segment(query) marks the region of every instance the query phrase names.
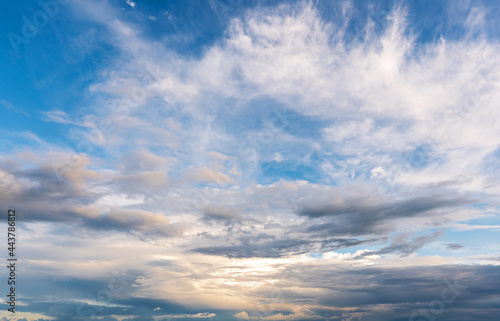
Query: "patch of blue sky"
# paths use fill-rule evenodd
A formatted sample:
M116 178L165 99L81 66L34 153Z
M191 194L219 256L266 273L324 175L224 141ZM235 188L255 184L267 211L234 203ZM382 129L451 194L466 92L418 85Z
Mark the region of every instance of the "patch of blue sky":
M143 27L142 34L145 38L151 41L161 41L167 49L173 50L180 55L194 59L200 58L205 53L205 49L209 47L219 40L226 26L220 25L216 12L211 9L209 1L204 1L196 3L190 3L181 1L159 2L146 1L138 3L138 6L131 8L125 4L123 12L124 17L131 22Z
M479 255L484 255L487 253L497 253L500 251L500 247L497 240L499 231L492 229L476 229L472 230L456 231L452 229L448 229L444 235L435 242L428 244L416 252L420 255L435 255L445 257L473 257ZM448 244L456 244L463 247L455 249L448 248Z
M47 142L66 146L68 127L74 126L70 124L61 125L54 122L48 124L42 112L60 110L69 114L71 118L79 116L90 101L87 89L95 80L101 68L117 55L116 49L101 39L102 27L83 22L68 21L65 17L67 8L60 6L59 13L50 19L45 26L38 28L36 35L18 46L19 53L15 53L7 37L1 39L1 53L10 58L1 62L0 95L2 102L2 129L8 128L10 132L31 132ZM41 8L34 3L17 3L18 10L12 9L16 14L11 14L8 32L22 36L23 18L31 19Z
M273 161L271 162L266 162L261 164L261 174L260 183L267 184L283 180L304 180L313 183L321 182L324 175L321 171L318 171L318 167L313 165L314 164L309 165L301 164L290 161L277 162Z

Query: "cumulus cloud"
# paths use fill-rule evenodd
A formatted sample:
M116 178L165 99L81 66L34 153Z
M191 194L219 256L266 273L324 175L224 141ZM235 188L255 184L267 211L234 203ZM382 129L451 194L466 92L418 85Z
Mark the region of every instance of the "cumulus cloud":
M233 315L236 318L246 320L250 320L250 318L247 312L243 311L238 313L237 313Z

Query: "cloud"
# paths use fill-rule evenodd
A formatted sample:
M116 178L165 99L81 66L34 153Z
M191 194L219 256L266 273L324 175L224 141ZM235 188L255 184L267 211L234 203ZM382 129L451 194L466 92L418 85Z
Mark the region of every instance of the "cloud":
M247 239L242 237L241 244L237 245L215 246L211 246L196 248L189 251L201 253L208 255L218 255L225 256L229 258L242 258L261 257L265 258L272 257L279 257L293 255L297 255L311 252L315 250L325 252L358 245L375 241L373 239L367 240L340 238L335 238L315 240L313 239L303 240L299 238L293 239L274 239L272 235L260 234ZM273 239L267 242L266 239Z
M239 319L247 320L250 320L250 318L247 312L243 311L238 313L237 313L232 316Z
M280 313L270 316L262 318L264 319L262 320L324 320L326 319L322 316L316 314L312 311L308 309L304 309L304 310L299 312L299 313L284 314Z
M462 164L461 168L479 167L479 160L495 150L485 137L494 137L493 131L479 139L478 135L489 127L493 130L496 126L479 126L480 118L465 122L465 117L483 117L496 92L494 49L495 44L465 40L424 44L425 49L419 50L415 43L415 36L405 29L408 25L406 8L396 7L383 24L381 33L368 32L366 40L345 44L346 25L350 23L348 15L340 17L338 22L325 22L314 7L303 3L251 10L231 22L226 39L210 48L198 59L193 61L181 59L174 53L162 50L132 34L121 45L124 51L136 58L117 73L92 88L109 92L122 92L128 88L141 88L148 98L161 98L169 107L179 102L193 116L192 127L201 133L219 128L212 137L224 137L205 141L202 153L212 148L234 150L239 138L224 130L220 123L206 116L210 113L224 111L225 99L234 99L238 106L254 97L268 97L282 103L302 116L313 115L325 121L321 128L322 140L315 142L326 167L331 163L325 150L332 150L346 159L336 164L346 167L345 172L363 174L382 167L386 174L371 177L394 184L417 185L423 180L442 181L455 178L460 170L455 160L459 158L470 165ZM401 168L401 158L422 144L429 144L427 165ZM157 64L153 73L149 62L159 59L150 53L158 50L180 67L172 68L164 64ZM136 70L148 70L150 81L142 82L132 73ZM459 157L456 152L475 154L479 148L482 153L480 157ZM474 116L463 105L471 98L474 103ZM215 101L209 112L202 107L207 99ZM132 109L144 104L136 99ZM197 171L210 172L201 165ZM480 84L479 88L472 88L471 83ZM470 144L477 138L482 144ZM122 93L119 99L129 102ZM110 25L111 29L119 33L115 25ZM285 30L294 30L294 34L286 34ZM198 178L206 178L206 174L199 173ZM435 132L439 127L446 135ZM141 44L139 51L132 43ZM201 126L195 120L204 119ZM282 141L276 140L272 144L276 146ZM461 76L445 78L448 74ZM394 117L396 111L403 117ZM237 115L238 107L231 112ZM462 55L452 55L457 50ZM125 85L117 88L118 82ZM485 67L490 74L483 73ZM444 88L442 82L449 84Z
M148 151L135 150L126 155L123 156L121 163L122 171L128 173L135 173L147 171L152 171L159 170L168 171L168 167L171 163L175 161L173 158L169 159L152 153Z
M195 319L202 318L212 318L216 317L216 314L214 313L204 312L205 313L190 314L170 315L166 315L155 317L153 318L156 320L162 320L167 319L165 320L173 319L182 318L180 319L187 318L191 318Z
M101 214L102 215L92 217L87 220L87 225L96 229L108 229L139 232L141 236L153 236L157 235L162 236L167 236L180 235L181 233L178 229L170 226L168 218L162 215L140 210L136 210L116 208L112 208L109 212Z
M113 206L113 195L109 195L107 202L106 196L101 194L102 189L93 190L92 185L107 179L104 174L88 169L90 162L87 156L68 153L47 153L45 160L32 159L33 155L29 153L18 155L17 162L8 161L8 172L6 163L0 164L0 173L7 192L0 196L1 204L24 203L26 213L22 218L27 221L63 221L80 224L97 230L104 229L123 231L133 231L146 236L163 236L180 235L182 228L178 226L174 228L168 223L168 218L162 215L142 210L130 209ZM163 159L146 154L146 162L162 165ZM146 183L147 176L136 176L133 180L135 184ZM115 183L130 179L130 176L116 178ZM142 165L135 158L135 167ZM127 204L137 204L135 200ZM160 176L155 174L155 180ZM127 194L125 198L131 199Z
M465 247L459 244L452 243L448 243L447 245L446 243L446 248L449 250L457 250Z
M12 103L4 99L0 99L0 103L8 110L13 111L17 113L20 113L26 116L30 116L30 114L29 114L24 111L20 109L15 107Z
M69 128L66 136L75 151L51 144L52 138L24 134L45 149L22 146L0 158L0 204L4 207L22 204L28 274L35 281L33 271L45 277L25 300L30 310L70 320L83 296L79 289L106 288L106 281L92 282L99 275L121 265L144 271L128 293L116 296L116 304L102 309L103 320L151 318L152 312L160 306L171 314L153 318L216 318L222 320L258 315L264 320L393 320L410 317L402 314L427 306L439 297L451 275L466 287L440 318L454 320L470 315L488 320L497 317L498 267L482 263L483 256L468 257L466 251L428 253L419 250L446 234L496 229L498 162L500 124L498 112L498 43L481 36L488 23L488 11L474 5L461 20L467 31L463 38L444 34L439 41L414 29L412 7L397 6L374 27L377 2L365 14L365 4L317 4L298 2L246 7L243 1L212 1L208 3L219 19L231 17L224 33L205 27L207 16L195 6L184 12L169 6L170 27L151 34L148 28L136 22L151 17L129 0L129 17L107 2L77 1L72 7L82 21L99 31L100 49L112 48L113 55L98 53L107 59L102 70L98 64L86 93L87 104L73 114L57 109L42 112L44 120ZM495 244L472 238L467 247L488 249L489 264L496 264ZM201 18L186 28L185 12ZM90 277L64 282L59 280L87 273ZM452 29L443 18L439 32ZM460 249L460 245L449 243L446 250ZM62 293L58 298L48 298L45 293ZM207 28L209 36L198 35Z
M222 207L207 206L203 211L204 215L206 219L225 220L231 221L236 220L238 220L242 217L240 217L238 208Z
M230 184L235 181L228 175L207 167L203 167L199 168L191 169L189 176L192 179L198 182L215 183L219 186L223 186L227 184Z
M275 153L273 156L273 159L272 160L277 162L279 163L283 161L284 160L286 159L279 153Z
M433 195L431 196L424 196L388 203L384 203L380 200L358 199L341 202L315 208L311 207L302 209L299 214L314 218L328 216L337 216L345 214L353 215L357 215L376 216L379 212L385 218L410 216L422 214L434 209L445 207L451 207L458 206L470 203L475 200L467 197L452 197L445 195Z
M439 210L455 208L476 202L476 200L468 196L451 195L441 194L418 196L408 199L393 201L388 201L378 198L347 198L325 204L314 202L313 205L302 205L298 214L312 218L328 218L321 224L312 225L307 229L310 231L321 231L328 234L335 233L346 233L351 235L376 233L386 227L382 226L393 220L398 220L420 216L427 216Z
M136 4L134 1L128 0L126 2L130 7L135 8Z
M72 121L69 117L64 111L60 110L49 110L51 111L42 112L45 121L54 122L62 124L68 124L85 127L94 127L93 124L87 122L81 123L76 122Z
M440 230L428 235L423 235L415 237L410 240L404 240L408 236L404 234L397 235L393 240L390 245L386 246L375 252L370 254L379 255L391 253L397 253L403 256L407 256L413 253L428 243L436 240L440 237L444 235L444 230Z

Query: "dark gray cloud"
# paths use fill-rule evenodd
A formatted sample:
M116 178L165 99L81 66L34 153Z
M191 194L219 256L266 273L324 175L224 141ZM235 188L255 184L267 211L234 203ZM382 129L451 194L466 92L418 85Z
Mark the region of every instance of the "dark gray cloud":
M435 232L428 235L422 235L409 239L407 234L400 234L395 237L392 241L390 245L383 247L375 252L371 252L368 254L375 254L380 255L392 253L396 253L402 256L407 256L413 253L424 246L426 244L432 242L436 240L440 237L444 235L444 230L440 230Z
M239 209L235 207L223 206L206 206L203 210L203 220L208 223L214 222L218 222L222 223L227 226L241 222L242 218L241 214Z
M313 219L323 219L323 222L319 224L313 224L307 227L307 232L312 232L321 233L327 235L351 235L374 234L383 232L381 224L396 219L430 215L433 211L443 209L450 209L478 202L473 198L466 195L438 195L419 196L408 199L393 201L389 201L378 199L365 199L353 198L329 204L310 204L302 205L297 214L309 217Z
M196 248L189 251L211 255L225 256L231 258L269 257L278 257L301 254L318 251L319 252L326 252L376 241L376 239L372 239L338 238L333 238L322 240L313 240L305 238L306 239L274 239L270 241L266 241L261 243L254 243L259 238L247 238L240 244L236 245L218 246L211 246Z
M445 245L448 250L457 250L465 247L459 244L453 243L449 243Z
M138 233L143 237L166 236L180 236L182 233L182 228L178 226L172 226L169 222L167 217L162 215L135 209L111 208L109 212L103 213L96 217L87 217L83 219L85 225L97 230L101 229L106 230L113 230L125 232L129 232L130 231Z
M476 200L467 196L447 195L433 195L431 196L420 196L408 199L391 202L386 202L381 200L359 199L352 199L338 203L322 205L314 205L304 206L299 212L299 214L314 218L326 216L336 216L346 214L371 215L382 216L386 218L397 217L409 217L421 214L439 208L447 208L459 206L472 203Z
M275 286L282 290L267 295L271 300L293 301L297 306L302 303L296 299L305 297L299 288L320 287L324 293L313 297L315 306L325 308L312 308L315 313L323 316L325 320L344 320L349 316L355 316L364 321L392 321L403 320L408 321L411 315L415 315L414 321L426 319L419 314L435 310L432 305L444 304L439 314L434 314L435 320L494 320L500 309L500 266L441 266L386 268L346 268L329 266L305 265L289 267L283 271L282 277ZM270 314L287 314L291 311L269 311ZM259 294L264 294L265 290L259 290ZM348 313L341 309L350 309Z
M95 203L105 195L102 191L103 185L116 183L107 182L95 172L87 168L89 161L85 156L64 157L60 155L56 158L27 167L16 162L0 163L0 174L4 178L0 183L3 191L0 195L0 205L6 208L12 208L17 207L19 216L23 222L47 221L52 222L64 222L71 226L78 226L98 230L111 230L128 233L139 233L144 237L167 237L181 235L183 229L179 226L174 227L170 225L167 217L161 214L143 210L109 206L106 211ZM88 188L98 184L101 192ZM135 185L141 185L141 181L136 181ZM129 196L133 194L125 194Z
M370 198L362 199L347 199L335 205L326 205L302 206L299 214L323 222L319 224L306 221L300 224L286 227L288 231L286 238L254 233L242 236L242 231L231 229L228 238L234 242L230 245L218 245L194 248L190 251L211 255L220 255L232 258L265 257L278 257L295 254L332 251L374 241L387 239L387 234L394 231L386 223L391 220L396 220L400 218L430 215L436 210L448 209L469 204L475 201L472 197L459 195L437 194L433 196L421 196L393 202ZM441 230L427 235L412 236L403 232L393 238L392 243L374 252L370 252L365 254L385 254L394 253L403 256L408 256L421 248L426 244L436 240L445 232ZM225 222L232 222L237 221L235 211L229 211L224 208L216 209L205 210L205 220L221 220ZM377 237L359 239L363 235L377 235Z
M437 320L451 321L460 320L495 320L500 310L500 267L491 265L475 266L460 265L387 268L383 267L349 266L325 264L316 264L305 263L282 266L280 270L275 270L266 275L247 275L248 281L257 281L261 279L273 279L275 283L254 288L251 293L256 296L268 299L259 301L259 310L247 310L250 316L292 315L298 311L278 310L272 308L276 302L287 302L293 304L296 309L307 308L313 317L293 318L293 320L344 320L349 317L357 317L363 321L387 321L409 320L410 315L415 315L414 321L423 321L426 312L437 311L431 307L443 306L439 314L434 314ZM178 304L167 300L134 296L131 292L134 288L128 287L124 291L113 293L109 306L98 306L82 302L86 299L95 299L100 289L108 289L109 279L89 279L65 278L47 279L35 278L27 279L23 288L26 295L23 301L26 305L22 307L24 312L43 313L60 321L77 320L85 314L95 313L95 316L108 321L113 321L112 316L138 315L140 320L147 320L152 317L166 314L173 315L194 315L198 313L214 312L217 316L211 320L235 320L231 316L240 311L223 311ZM127 275L136 288L142 286L137 281L140 274L134 272ZM196 318L186 317L179 320L195 320ZM320 290L311 292L310 288ZM158 306L162 309L154 311Z
M111 316L127 316L131 315L140 316L135 320L148 320L154 316L166 314L193 314L206 312L206 309L189 307L168 300L153 298L136 297L133 293L134 287L139 286L138 279L144 276L140 271L123 271L118 273L112 273L106 278L93 279L60 277L42 278L38 276L30 276L23 279L22 291L25 296L21 300L27 305L22 308L22 312L40 313L54 318L59 321L79 320L93 318L102 318L109 321L117 320ZM159 306L161 310L154 311Z

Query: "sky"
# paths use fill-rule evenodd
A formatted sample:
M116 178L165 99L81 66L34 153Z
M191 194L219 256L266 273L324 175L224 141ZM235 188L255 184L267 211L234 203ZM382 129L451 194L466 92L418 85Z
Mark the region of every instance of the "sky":
M500 315L500 164L500 32L500 3L496 1L292 1L246 0L146 1L138 0L19 0L0 3L0 209L17 209L17 255L16 314L7 311L7 268L0 269L1 297L0 321L57 321L290 320L398 321L494 320ZM7 219L3 219L0 228L6 239Z

